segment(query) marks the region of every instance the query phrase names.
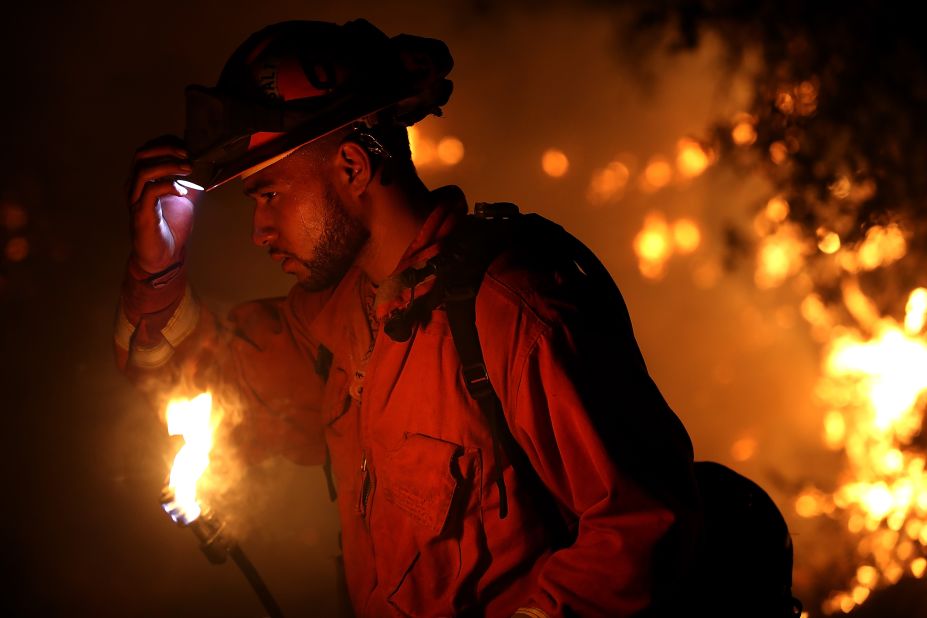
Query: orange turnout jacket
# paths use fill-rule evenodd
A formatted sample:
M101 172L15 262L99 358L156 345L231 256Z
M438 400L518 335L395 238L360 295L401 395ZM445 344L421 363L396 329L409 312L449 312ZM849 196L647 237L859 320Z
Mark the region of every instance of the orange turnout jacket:
M501 402L508 428L557 505L556 521L540 505L545 501L494 445L488 421L466 389L446 313L439 307L403 342L392 341L380 327L386 313L411 301L411 291L385 283L377 287L355 268L334 289L313 294L295 285L287 297L246 303L221 321L196 301L187 284L182 264L156 279L129 264L115 332L119 366L141 386L185 379L220 393L233 393L245 417L234 433L238 446L253 460L279 453L301 464L322 464L329 456L341 522L345 571L352 603L358 616L630 616L670 598L695 544L696 503L690 439L647 373L623 302L612 279L588 272L563 248L526 239L504 250L489 266L476 297L476 323L490 381ZM395 272L418 265L442 250L442 242L466 214L466 202L456 186L433 191L436 206ZM503 475L509 514L501 518L499 474ZM427 294L428 280L414 294Z

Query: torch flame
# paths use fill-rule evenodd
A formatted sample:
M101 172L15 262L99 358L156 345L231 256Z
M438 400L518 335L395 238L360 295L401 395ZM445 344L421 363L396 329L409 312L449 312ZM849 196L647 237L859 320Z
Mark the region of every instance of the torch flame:
M192 399L174 399L169 402L166 413L168 433L173 436L182 435L185 443L175 457L171 471L168 488L173 491L173 500L163 506L174 520L187 524L197 519L201 513L201 508L196 498L198 481L209 465L209 454L213 444L213 428L211 420L212 404L212 394L203 393Z

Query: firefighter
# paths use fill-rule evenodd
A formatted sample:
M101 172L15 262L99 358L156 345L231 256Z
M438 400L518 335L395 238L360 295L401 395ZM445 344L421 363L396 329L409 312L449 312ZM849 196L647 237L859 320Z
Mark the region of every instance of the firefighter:
M154 396L184 383L210 389L242 410L242 421L233 432L236 446L251 462L279 454L304 465L326 465L340 515L346 582L357 616L520 616L529 617L657 615L668 610L695 546L698 509L689 436L648 375L621 295L599 260L561 228L536 216L518 215L512 205L480 205L486 219L476 222L459 187L425 188L411 161L406 127L440 110L451 94L449 51L440 41L405 35L389 38L366 21L339 24L299 21L272 25L249 37L229 59L215 88L189 87L186 139L160 138L138 149L128 187L133 241L116 324L116 355L123 371ZM296 280L287 297L245 303L220 319L198 300L188 283L185 253L199 192L237 178L254 202L253 241Z

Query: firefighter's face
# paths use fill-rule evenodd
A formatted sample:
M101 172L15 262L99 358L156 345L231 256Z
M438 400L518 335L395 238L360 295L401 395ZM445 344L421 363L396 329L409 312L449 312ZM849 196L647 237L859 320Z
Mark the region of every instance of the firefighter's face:
M343 199L338 193L325 165L314 158L298 152L244 179L244 190L255 202L252 237L255 244L267 249L273 259L280 262L283 270L294 275L302 286L311 291L322 290L338 282L355 261L369 235L363 224L351 215Z

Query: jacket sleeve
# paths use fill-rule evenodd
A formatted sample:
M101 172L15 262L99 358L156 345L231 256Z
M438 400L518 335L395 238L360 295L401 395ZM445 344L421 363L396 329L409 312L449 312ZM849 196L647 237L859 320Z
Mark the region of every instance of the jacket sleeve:
M319 412L324 382L315 370L318 346L304 329L305 317L314 313L325 299L295 287L287 297L253 301L234 308L224 320L219 318L199 301L187 283L183 264L153 277L129 262L116 318L115 347L117 366L161 409L169 398L210 390L224 412L222 424L235 446L247 461L255 462L277 453L301 464L323 463L325 453Z
M551 554L539 571L534 591L517 615L534 616L624 617L656 610L663 599L670 598L695 545L697 501L692 468L692 449L687 433L650 378L634 338L623 300L609 279L606 289L583 281L573 284L559 280L524 303L519 321L535 323L524 331L517 366L509 364L503 403L509 427L543 482L553 494L575 532L573 543Z

